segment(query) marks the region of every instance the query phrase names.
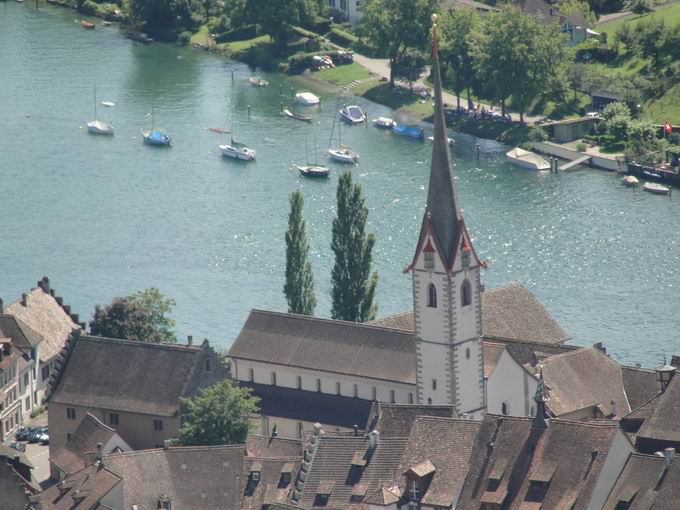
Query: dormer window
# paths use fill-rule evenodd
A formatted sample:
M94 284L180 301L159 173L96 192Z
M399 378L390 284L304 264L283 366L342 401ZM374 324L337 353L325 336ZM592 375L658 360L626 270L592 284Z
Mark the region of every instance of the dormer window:
M259 461L257 461L252 464L249 475L250 481L251 483L255 484L259 483L261 475L262 463Z
M409 482L408 494L409 500L414 501L420 501L420 490L419 481L411 479Z
M434 284L429 284L428 289L428 307L436 308L437 306L437 293L436 288Z
M159 510L172 510L172 506L170 498L165 495L161 495L159 498L157 508Z

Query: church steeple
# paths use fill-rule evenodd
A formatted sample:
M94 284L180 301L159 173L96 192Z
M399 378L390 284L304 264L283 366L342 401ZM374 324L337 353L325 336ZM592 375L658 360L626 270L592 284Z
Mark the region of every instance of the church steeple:
M441 85L441 78L438 49L437 20L437 14L432 15L433 26L432 33L433 56L432 74L434 86L434 126L432 160L427 202L426 218L429 213L434 234L441 248L443 257L447 266L451 266L461 228L460 224L462 217L458 205L458 200L445 121Z

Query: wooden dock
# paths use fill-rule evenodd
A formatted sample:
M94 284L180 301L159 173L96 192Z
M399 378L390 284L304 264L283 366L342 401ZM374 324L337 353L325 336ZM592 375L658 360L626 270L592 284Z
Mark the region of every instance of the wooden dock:
M571 161L559 167L558 171L566 171L580 164L584 163L589 160L590 160L591 156L589 155L585 155L577 159Z

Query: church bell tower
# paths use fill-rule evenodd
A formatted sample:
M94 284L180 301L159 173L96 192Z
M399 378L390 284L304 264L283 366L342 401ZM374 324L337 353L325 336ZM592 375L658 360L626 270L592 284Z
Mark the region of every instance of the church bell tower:
M437 40L436 15L433 15L432 38L433 42L434 118L434 137L427 203L416 250L410 269L412 274L417 361L417 399L419 404L448 404L454 406L459 416L465 414L479 418L485 410L484 378L481 321L481 291L480 268L484 266L476 254L459 207L444 116Z

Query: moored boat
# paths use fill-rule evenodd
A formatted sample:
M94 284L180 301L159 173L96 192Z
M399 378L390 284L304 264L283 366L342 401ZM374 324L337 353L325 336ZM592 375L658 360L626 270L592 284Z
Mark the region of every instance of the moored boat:
M319 105L320 101L319 97L312 93L308 92L300 92L295 95L295 100L299 103L306 106L310 106Z
M670 188L667 187L660 184L656 183L645 182L642 187L645 191L655 194L662 195L668 195L670 192Z
M447 137L447 143L450 145L454 145L454 139ZM432 136L428 136L427 139L428 141L432 142L434 141L434 137Z
M330 173L330 168L320 165L294 165L294 167L298 169L301 174L307 177L328 177Z
M232 141L230 144L219 145L219 148L223 156L228 157L235 159L247 161L254 160L256 156L256 151L245 146L240 144L237 144Z
M88 132L93 134L114 135L114 128L112 124L98 120L97 113L96 82L93 86L94 108L94 120L87 122L87 126Z
M217 127L206 128L213 132L225 134L230 132L229 128Z
M640 183L636 176L631 175L627 175L621 179L622 184L627 187L633 187Z
M342 120L350 124L357 124L365 122L366 116L360 107L355 105L352 105L343 107L340 111L340 116Z
M86 29L93 30L95 29L95 24L92 22L87 20L83 20L81 23L82 27Z
M312 119L309 117L303 116L296 113L286 108L287 109L283 109L281 113L283 116L291 118L305 122L312 122Z
M261 78L257 77L251 77L249 80L252 86L259 87L265 87L269 85L269 82Z
M333 149L328 149L328 153L332 159L342 163L353 164L357 164L359 161L359 155L355 152L344 146L339 147L341 148Z
M524 150L518 147L517 147L506 153L507 159L514 164L521 167L537 171L544 171L550 169L550 164L543 158L532 152Z
M101 104L106 107L111 107L115 106L115 104L114 102L106 101L102 101Z
M392 129L396 124L396 123L393 119L385 117L380 117L378 118L373 120L372 122L375 127L386 129Z
M393 127L393 131L398 134L420 140L424 140L424 130L422 127L405 125L401 124L395 124Z
M170 135L163 130L155 129L150 130L142 130L143 141L149 145L164 146L169 146L171 143L171 139Z

